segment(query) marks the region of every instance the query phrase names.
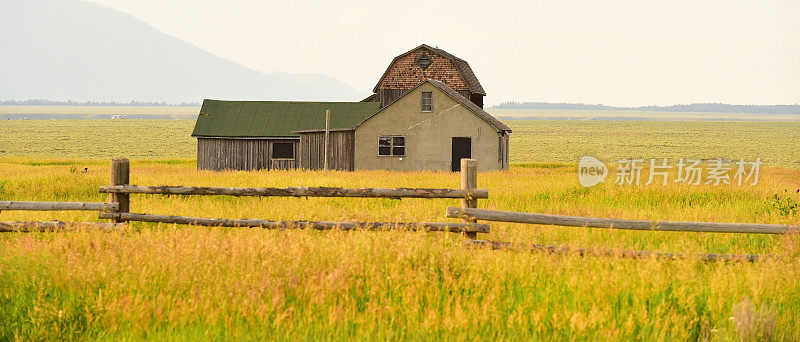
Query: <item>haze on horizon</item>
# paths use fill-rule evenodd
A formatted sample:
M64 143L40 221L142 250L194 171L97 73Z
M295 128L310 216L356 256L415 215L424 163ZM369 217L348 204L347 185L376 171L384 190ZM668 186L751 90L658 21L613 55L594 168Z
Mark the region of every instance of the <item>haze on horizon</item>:
M93 1L130 14L164 32L184 40L210 52L262 72L323 73L337 78L365 92L369 93L393 57L422 43L433 44L468 61L487 91L487 105L513 100L522 101L575 102L627 106L717 102L737 104L800 104L800 2L793 0L771 1L601 1L575 0L538 2L528 1L461 1L454 3L431 1L406 1L264 2L252 0L209 1L205 0L97 0Z

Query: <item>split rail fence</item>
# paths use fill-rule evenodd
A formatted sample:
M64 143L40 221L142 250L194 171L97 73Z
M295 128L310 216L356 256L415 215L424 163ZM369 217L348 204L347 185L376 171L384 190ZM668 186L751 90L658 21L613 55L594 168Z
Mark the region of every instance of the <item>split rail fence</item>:
M109 203L85 202L38 202L0 201L0 211L9 210L78 210L99 211L99 219L109 219L110 223L94 222L0 222L0 232L59 230L75 226L91 226L105 228L114 228L131 221L168 223L207 226L244 227L257 227L271 229L309 229L324 230L333 229L348 230L357 229L380 230L393 229L439 231L465 233L472 245L489 246L493 248L505 248L512 245L506 242L475 240L477 233L489 233L489 225L477 221L506 222L558 226L654 231L780 234L800 231L799 226L765 224L628 220L624 219L601 218L477 209L477 200L489 198L488 189L477 189L477 162L472 159L461 159L461 189L397 188L367 188L301 187L271 188L164 186L143 186L130 184L130 167L128 159L114 159L111 163L111 181L109 186L101 186L98 191L109 194ZM277 221L261 219L242 219L208 218L138 213L130 213L130 194L220 196L299 197L386 198L394 199L413 198L442 199L461 199L461 207L448 207L446 213L447 218L460 218L462 222L344 222L322 221ZM709 259L717 260L725 258L752 260L759 256L740 256L708 255ZM534 249L539 250L563 252L563 247L532 245ZM650 255L645 252L626 252L622 255L635 256ZM577 248L582 253L588 253L589 249ZM674 258L672 253L661 254ZM604 254L613 253L605 250Z
M75 202L39 202L17 201L0 201L0 211L22 210L35 211L96 211L119 210L119 205L115 203ZM40 222L22 221L12 221L8 222L0 222L0 232L27 231L38 231L55 230L78 226L91 226L101 228L113 228L115 225L99 222L73 222L51 221Z
M391 229L441 231L463 233L468 237L474 239L478 233L488 233L490 228L487 224L478 223L470 219L464 219L461 223L445 222L344 222L322 221L278 221L259 219L242 219L208 218L167 215L160 215L130 212L130 194L225 196L293 197L388 198L392 199L415 198L438 199L461 199L461 203L464 208L476 208L478 199L489 198L488 190L477 188L477 162L472 159L462 159L461 164L461 189L397 188L365 188L305 187L269 188L166 186L143 186L130 184L130 164L128 159L112 159L111 164L111 185L99 187L100 193L109 193L109 203L73 202L0 202L0 210L88 210L99 211L99 219L110 219L109 224L92 222L70 223L57 221L45 222L0 222L0 231L18 231L59 229L80 225L115 227L130 221L153 222L208 226L235 227L256 227L272 229L307 229L326 230L331 229L350 230L354 229L383 230Z
M654 221L619 219L586 217L533 213L502 211L472 208L447 207L447 217L467 219L475 221L480 220L499 222L506 222L545 225L614 229L654 231L710 232L717 233L748 233L771 234L783 234L797 231L800 226L767 224L739 223L688 222L684 221Z

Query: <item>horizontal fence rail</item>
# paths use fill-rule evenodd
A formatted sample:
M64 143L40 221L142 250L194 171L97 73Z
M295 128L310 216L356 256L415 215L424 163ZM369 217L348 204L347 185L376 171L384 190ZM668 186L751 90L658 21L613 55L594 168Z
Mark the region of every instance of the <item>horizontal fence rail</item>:
M41 211L62 211L66 210L87 211L115 211L119 209L119 204L115 203L78 202L41 202L19 201L0 201L0 211L7 210L18 210Z
M361 188L357 189L330 187L302 187L268 188L224 187L159 186L116 185L114 186L100 186L99 191L103 193L146 194L181 195L217 195L240 196L266 196L303 197L351 197L376 198L488 198L488 189L473 189L469 190L453 189L398 188Z
M489 233L489 226L485 224L471 223L467 224L463 223L404 222L333 222L311 221L274 221L258 219L219 219L147 214L100 212L98 218L126 221L155 222L205 226L234 227L256 227L274 229L304 229L327 230L335 229L344 230L360 229L375 230L384 230L395 229L414 230L460 232L472 232Z
M521 243L515 243L500 241L474 240L467 240L465 243L471 246L484 247L496 250L516 250L536 252L542 252L552 254L576 254L580 256L606 256L636 259L648 258L669 259L684 259L694 257L698 258L703 261L711 261L752 262L765 259L778 259L779 257L768 255L754 255L748 254L744 255L726 254L700 254L688 255L679 253L636 251L617 250L562 246Z
M798 230L798 226L763 224L737 223L688 222L674 221L656 221L634 220L586 217L547 214L514 212L464 208L447 207L447 218L467 218L480 220L548 225L635 230L662 231L706 232L727 233L745 233L782 234Z
M21 232L50 231L72 229L83 227L112 229L125 226L122 224L114 224L99 222L73 222L51 221L37 222L15 221L8 222L0 222L0 232Z

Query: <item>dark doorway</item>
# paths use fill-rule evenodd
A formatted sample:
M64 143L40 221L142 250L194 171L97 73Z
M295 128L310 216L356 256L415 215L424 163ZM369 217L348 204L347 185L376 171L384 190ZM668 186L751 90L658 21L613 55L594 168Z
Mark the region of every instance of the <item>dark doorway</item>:
M471 158L471 138L467 137L452 137L452 152L451 171L457 172L460 171L461 163L461 158Z

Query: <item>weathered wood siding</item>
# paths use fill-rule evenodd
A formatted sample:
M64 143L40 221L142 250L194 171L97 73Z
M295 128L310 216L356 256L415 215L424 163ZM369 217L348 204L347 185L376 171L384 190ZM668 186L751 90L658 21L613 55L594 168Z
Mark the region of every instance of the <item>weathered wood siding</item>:
M329 160L329 168L333 170L339 170L354 171L354 131L331 131L330 135L328 156ZM300 144L300 164L303 169L320 170L324 168L324 148L325 132L310 132L308 133L301 133Z
M365 99L366 100L377 102L381 102L381 108L385 107L398 99L410 91L410 89L379 89L378 92L369 98ZM457 92L474 103L476 103L479 107L483 108L483 95L474 94L468 90L462 90Z
M483 109L484 107L484 103L483 98L484 100L484 95L476 94L470 94L472 95L468 97L462 93L465 97L469 98L471 102L475 103L477 105L481 108Z
M197 163L198 170L249 170L272 169L289 169L297 167L298 147L297 139L236 139L214 138L198 138ZM272 151L272 144L278 142L290 142L294 144L294 159L271 159Z
M381 108L385 107L391 103L398 99L407 93L411 89L380 89L375 95L375 102L381 102Z
M269 169L272 170L286 170L293 169L297 168L297 163L296 159L271 159Z

